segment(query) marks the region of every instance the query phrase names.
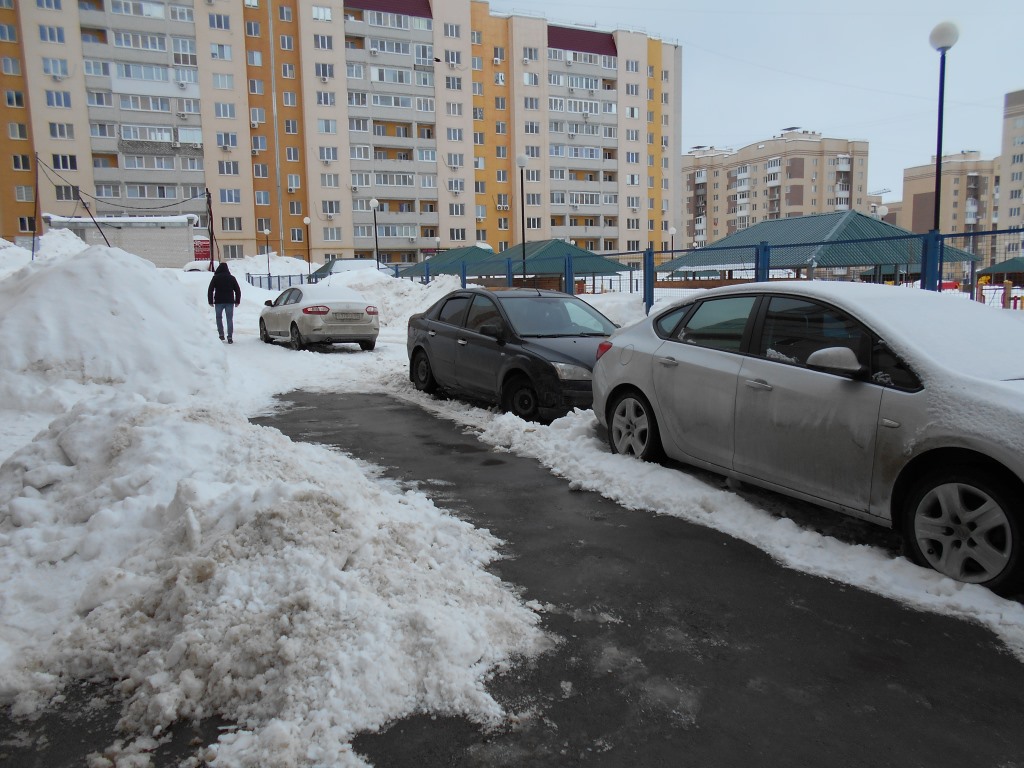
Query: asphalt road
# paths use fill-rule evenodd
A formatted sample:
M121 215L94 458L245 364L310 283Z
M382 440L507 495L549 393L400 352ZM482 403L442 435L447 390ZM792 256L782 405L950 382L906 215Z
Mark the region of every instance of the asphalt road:
M539 659L518 662L488 684L494 696L513 716L500 728L486 731L460 717L422 716L396 721L381 733L358 736L354 747L379 768L503 766L717 767L1024 768L1024 664L1012 657L986 629L960 621L913 610L853 588L782 568L757 549L719 533L673 518L626 510L594 494L574 490L533 461L494 451L461 427L385 396L291 393L292 407L258 422L275 427L296 439L327 444L386 468L387 475L427 493L441 506L504 539L504 558L491 566L500 576L546 607L542 624L560 643ZM32 721L0 712L0 767L67 768L86 765L86 755L114 742L118 707L110 685L73 688L64 705ZM156 768L175 766L216 737L218 722L181 723L151 761ZM844 536L876 535L832 517L828 527Z
M823 766L1024 767L1024 664L1012 657L986 629L961 621L917 611L850 587L785 569L750 545L678 519L625 510L595 494L576 491L533 461L494 451L459 426L385 396L291 393L292 408L261 421L297 439L327 444L386 468L386 474L428 492L439 505L504 539L507 557L492 566L499 575L547 608L543 624L560 642L555 650L493 679L488 688L514 718L502 728L485 732L462 718L423 716L397 721L382 733L359 736L355 748L378 766L392 768L435 766Z

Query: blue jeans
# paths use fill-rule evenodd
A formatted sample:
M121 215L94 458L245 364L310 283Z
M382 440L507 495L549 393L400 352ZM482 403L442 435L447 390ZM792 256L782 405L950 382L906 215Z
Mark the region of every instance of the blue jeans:
M216 322L218 333L221 338L224 338L224 329L222 321L222 313L226 312L227 326L227 338L232 338L233 332L233 315L234 303L215 303Z

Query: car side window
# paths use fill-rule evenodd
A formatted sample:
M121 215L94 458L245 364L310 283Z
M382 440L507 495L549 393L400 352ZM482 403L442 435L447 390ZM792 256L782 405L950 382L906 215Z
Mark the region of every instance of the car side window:
M465 324L467 330L479 333L482 326L487 325L497 326L500 331L505 326L495 303L490 298L483 296L475 296L469 310Z
M655 332L661 337L668 338L676 328L680 321L686 313L690 311L690 306L688 303L686 306L678 308L666 313L654 321Z
M295 288L291 290L291 294L285 303L289 305L299 303L302 299L302 293L301 289Z
M274 306L282 306L288 303L289 299L294 292L294 289L289 289L280 295L274 302Z
M689 317L676 336L682 342L708 348L737 352L741 349L744 331L755 300L755 296L742 296L707 300L702 302Z
M804 299L777 296L771 298L765 315L759 348L759 356L781 362L804 365L812 353L825 348L844 347L851 349L862 365L868 365L871 346L871 333L853 318L835 308Z
M902 359L892 351L884 341L878 339L873 346L871 360L871 380L879 385L909 391L921 390L922 384L916 375Z
M438 313L438 320L443 323L455 325L461 325L462 318L471 298L467 296L456 296L447 300Z

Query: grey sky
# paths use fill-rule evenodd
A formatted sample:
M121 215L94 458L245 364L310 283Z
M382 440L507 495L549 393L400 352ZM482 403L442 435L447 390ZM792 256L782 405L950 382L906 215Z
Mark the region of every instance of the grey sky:
M1000 154L1004 94L1024 88L1024 3L1019 0L896 0L859 4L829 0L731 0L595 0L491 0L492 12L540 16L552 23L595 24L599 30L631 28L682 46L683 151L697 145L738 148L778 134L783 127L796 126L830 136L870 141L869 191L889 188L885 201L901 199L903 168L931 163L935 152L940 56L927 42L932 28L941 21L953 21L959 28L959 40L947 55L943 154L977 149L986 160Z

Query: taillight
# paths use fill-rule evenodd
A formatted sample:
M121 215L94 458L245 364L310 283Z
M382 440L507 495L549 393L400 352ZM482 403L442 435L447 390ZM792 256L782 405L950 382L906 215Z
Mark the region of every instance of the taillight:
M365 313L368 315L378 315L378 310L376 306L369 305L365 309Z
M611 341L605 340L600 343L597 349L595 361L600 359L613 345Z
M304 307L302 310L303 314L312 315L327 315L331 311L329 307L321 305L313 305L315 306Z

